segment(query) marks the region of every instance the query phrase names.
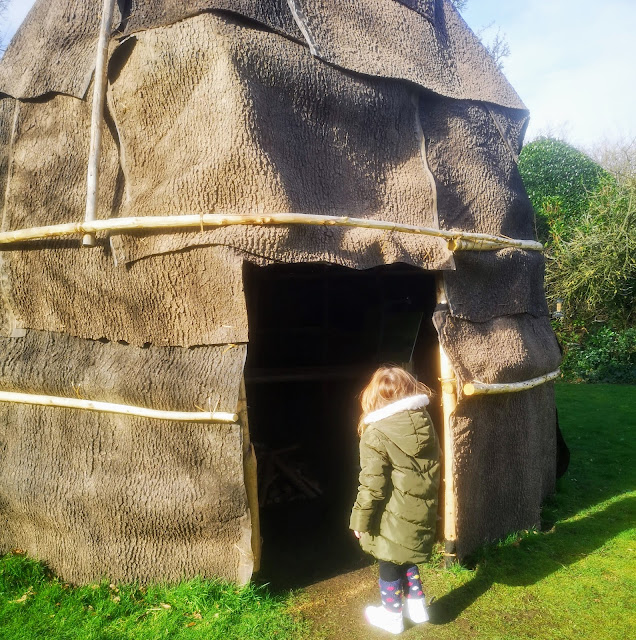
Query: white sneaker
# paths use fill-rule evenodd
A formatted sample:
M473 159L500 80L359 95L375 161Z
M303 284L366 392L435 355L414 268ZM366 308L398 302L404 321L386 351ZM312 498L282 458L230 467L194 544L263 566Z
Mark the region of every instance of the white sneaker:
M382 606L368 606L365 610L365 616L368 622L372 625L393 634L398 634L402 633L404 629L402 612L396 613L389 611Z
M425 598L406 598L406 605L404 613L409 620L416 624L427 622L429 618L425 603Z

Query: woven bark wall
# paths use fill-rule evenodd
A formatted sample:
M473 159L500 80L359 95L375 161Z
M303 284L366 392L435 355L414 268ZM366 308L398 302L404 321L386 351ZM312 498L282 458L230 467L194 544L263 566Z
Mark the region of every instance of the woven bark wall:
M0 542L2 552L18 547L47 562L61 577L80 584L106 576L127 581L174 580L199 574L244 582L251 576L250 520L243 481L243 444L240 426L180 423L59 409L2 405L0 423L0 498L3 526ZM100 238L96 249L82 249L78 240L45 241L1 252L2 329L0 389L133 405L169 411L236 410L247 342L247 319L242 286L242 258L231 248L210 246L152 256L125 265L114 260L108 238ZM57 94L36 102L2 100L5 178L3 230L83 219L90 127L90 102ZM99 218L115 215L125 194L117 141L107 127L102 155Z
M127 193L120 215L163 215L173 212L201 213L206 212L252 213L289 212L372 218L436 227L433 186L422 162L416 101L413 91L406 85L345 74L316 60L303 45L257 28L247 28L241 20L223 15L203 14L181 23L140 33L109 93L109 105L119 138ZM360 269L400 261L432 269L446 268L453 263L441 240L362 229L338 229L296 226L285 228L231 228L201 233L119 238L115 243L118 259L125 261L202 244L223 244L267 260L291 262L326 261Z
M0 553L18 547L47 562L58 576L82 584L105 576L126 581L176 580L192 575L219 576L240 582L248 581L252 572L251 529L243 476L243 443L240 425L193 424L47 407L0 404ZM1 389L137 405L168 410L196 411L198 407L234 412L245 358L245 346L202 347L194 349L151 347L140 349L126 345L85 340L57 333L28 331L23 338L2 338L3 365L0 380Z
M456 270L445 272L443 281L448 304L433 317L442 346L449 357L458 381L458 406L451 417L452 467L456 507L456 552L461 559L483 542L497 539L512 531L539 525L540 507L547 494L554 490L556 478L556 416L552 383L540 389L487 397L464 397L462 387L466 382L503 383L521 382L556 370L562 357L549 321L543 286L544 258L540 253L506 249L494 252L468 252L455 256ZM516 166L528 117L524 112L482 102L457 101L427 96L420 107L429 165L435 181L440 226L522 238L534 238L534 215Z
M498 540L511 532L540 526L540 511L543 500L554 491L556 472L556 420L553 384L546 384L541 387L518 393L465 398L454 413L452 423L455 490L457 501L457 556L463 558L485 542Z
M462 297L463 287L455 290L455 301L467 317L454 316L449 310L436 312L434 318L442 346L452 362L457 379L458 405L451 417L452 465L456 506L456 554L462 559L485 541L495 541L510 532L540 525L540 510L543 500L554 490L556 478L556 414L553 383L517 393L468 397L463 394L463 385L468 382L511 383L532 379L556 370L562 358L547 315L534 315L523 312L528 300L518 300L518 313L491 316L487 321L475 321L469 317L472 311L478 318L484 314L479 304L473 308L474 292ZM503 309L513 311L515 296L499 293L505 301ZM474 282L477 289L485 284ZM459 277L459 269L452 277Z
M106 577L124 581L176 581L193 575L221 576L244 584L252 573L251 530L241 465L242 449L239 426L180 423L49 408L2 405L0 411L2 530L0 534L0 552L18 547L43 560L63 579L80 584Z

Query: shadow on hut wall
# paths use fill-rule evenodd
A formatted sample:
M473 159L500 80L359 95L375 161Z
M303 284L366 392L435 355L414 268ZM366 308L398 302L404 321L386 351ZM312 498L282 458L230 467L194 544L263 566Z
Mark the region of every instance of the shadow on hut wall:
M359 416L358 395L376 367L385 362L409 363L422 380L434 388L438 383L438 341L431 319L435 303L435 274L402 264L389 265L361 271L325 264L278 264L260 268L246 263L244 282L248 309L250 340L245 374L250 432L257 453L262 545L262 568L256 578L282 588L303 586L366 565L372 560L363 554L348 527L350 511L357 491L358 457L357 423Z
M504 584L510 586L530 586L574 563L603 546L606 542L625 530L625 523L629 521L625 514L633 513L636 508L636 498L628 497L611 504L604 510L573 521L557 524L552 530L528 537L489 552L489 562L480 562L475 576L472 580L432 603L429 609L430 623L442 625L453 621L494 584Z

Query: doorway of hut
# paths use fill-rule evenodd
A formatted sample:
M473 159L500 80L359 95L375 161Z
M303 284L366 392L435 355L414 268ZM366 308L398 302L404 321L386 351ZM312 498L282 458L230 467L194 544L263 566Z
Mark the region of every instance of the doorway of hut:
M431 319L436 303L435 274L401 263L360 270L320 263L278 264L261 267L246 262L244 280L249 322L249 341L245 377L250 436L257 455L262 551L261 569L257 578L280 588L300 587L365 565L373 561L362 553L348 526L351 507L355 499L359 469L357 425L359 417L359 393L379 365L390 362L405 366L439 395L438 338ZM439 401L429 406L434 423L440 426Z

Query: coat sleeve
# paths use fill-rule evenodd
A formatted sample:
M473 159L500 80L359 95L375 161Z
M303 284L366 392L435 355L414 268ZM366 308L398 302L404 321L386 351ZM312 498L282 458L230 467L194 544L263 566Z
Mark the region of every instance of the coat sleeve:
M356 500L352 510L350 521L350 529L362 532L370 532L375 524L376 516L379 509L386 499L390 480L390 464L384 444L377 436L367 430L363 435L360 442L360 459L361 471L359 477L360 483Z

